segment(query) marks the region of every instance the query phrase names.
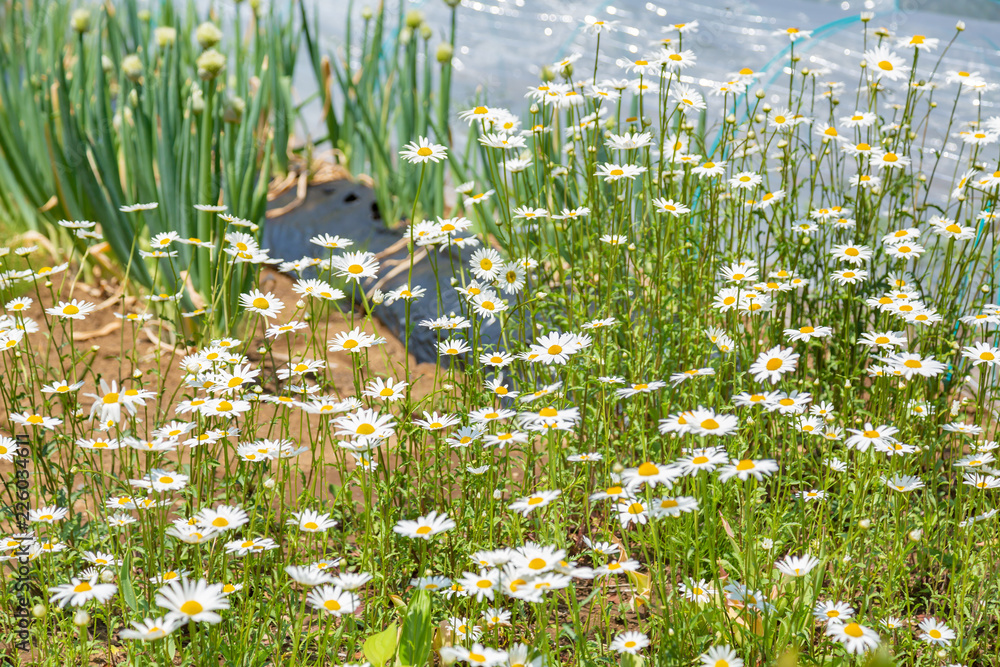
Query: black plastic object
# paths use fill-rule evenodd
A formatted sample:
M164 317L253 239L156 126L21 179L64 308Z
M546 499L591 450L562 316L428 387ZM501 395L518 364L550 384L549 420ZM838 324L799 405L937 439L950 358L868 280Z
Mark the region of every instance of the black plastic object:
M400 246L392 254L380 257L379 277L387 275L392 269L408 261L407 248L400 243L407 226L401 225L396 229L388 229L381 218L371 188L345 179L309 187L305 200L287 213L267 221L264 228L263 247L269 249L269 256L286 260L295 260L305 256L324 257L325 249L311 243L310 239L319 234L337 235L355 241L350 250L365 250L378 254L394 246ZM450 314L460 314L460 295L452 285L452 265L457 270L468 263L474 249L451 248L444 251L428 247L429 255L414 266L412 286L421 286L427 291L423 297L411 303L410 314L411 326L409 348L416 361L433 363L438 357L436 343L451 336L465 337L469 330L452 332L446 331L438 332L418 325L420 321ZM399 300L390 305L379 305L374 308L375 315L393 335L402 340L405 334L406 302ZM480 343L496 344L500 337L500 323L484 324L480 329ZM385 293L406 284L408 270L404 270L380 286ZM289 191L270 203L269 208L279 208L294 200L295 192ZM431 256L437 264L441 298L439 302ZM362 286L368 292L378 279L363 281Z

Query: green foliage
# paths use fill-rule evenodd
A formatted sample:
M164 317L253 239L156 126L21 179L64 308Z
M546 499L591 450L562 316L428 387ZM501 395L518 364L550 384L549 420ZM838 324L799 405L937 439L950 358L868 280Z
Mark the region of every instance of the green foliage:
M140 9L135 1L80 10L88 14L84 25L74 10L85 5L48 0L13 4L4 11L0 72L0 191L5 192L0 206L32 228L40 228L61 245L86 246L54 223L60 219L96 221L124 274L146 286L176 292L181 285L179 272L190 267L194 288L207 295L216 268L186 246L180 249L176 267L151 267L138 256L151 235L176 230L181 236L220 239L224 226L211 214L195 211L195 204L224 204L230 214L262 225L270 173L285 170L290 126L296 112L288 92L296 58L298 34L290 11L283 19L273 7L252 18L245 45L246 18L239 19L218 43L204 49L192 39L197 25L213 19L200 14L191 2L184 13L169 2L158 3L155 13ZM159 203L158 208L137 214L121 211L125 205ZM199 67L199 59L212 50L221 53L215 61Z

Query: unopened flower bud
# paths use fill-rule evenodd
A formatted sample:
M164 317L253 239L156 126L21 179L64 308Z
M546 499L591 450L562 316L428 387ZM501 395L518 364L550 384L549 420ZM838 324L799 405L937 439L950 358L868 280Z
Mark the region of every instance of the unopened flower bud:
M196 88L192 90L192 96L191 101L193 114L200 115L204 110L205 104L203 94L200 88Z
M90 622L91 618L89 614L86 610L81 609L76 612L73 618L73 622L75 626L82 627L88 625Z
M247 103L240 97L234 96L228 99L223 114L223 118L224 122L235 124L240 123Z
M45 617L47 610L46 606L40 603L33 605L31 612L33 617L37 619L41 619Z
M136 54L131 54L123 58L121 66L123 72L131 81L136 82L142 77L143 71L143 65L141 60Z
M275 486L275 482L273 478L268 478L263 482L263 486L267 489L269 490L274 488Z
M74 31L81 34L88 32L91 26L91 15L89 10L82 8L76 10L73 14L71 20L71 24Z
M203 50L209 50L220 42L223 36L222 31L213 22L207 21L198 26L195 33L195 38Z
M214 79L221 71L225 67L226 61L226 57L214 49L208 49L201 54L197 60L197 70L199 78L206 80Z
M174 45L176 41L177 33L175 28L167 26L164 26L155 28L154 35L157 43L160 48L165 48Z
M424 22L424 14L419 10L413 9L408 11L405 17L405 25L411 29L415 29L421 26Z
M450 63L453 57L453 49L450 43L442 42L437 46L435 54L437 62L444 64Z

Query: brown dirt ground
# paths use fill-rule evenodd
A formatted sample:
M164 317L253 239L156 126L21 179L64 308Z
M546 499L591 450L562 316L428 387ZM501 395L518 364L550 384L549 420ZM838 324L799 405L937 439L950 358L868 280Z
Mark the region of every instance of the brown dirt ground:
M158 366L166 377L161 381L145 376L142 383L147 386L160 382L170 392L181 384L183 374L179 362L187 351L159 340L156 325L139 328L129 323L124 324L113 315L124 305L125 312L141 312L144 304L138 304L128 295L124 300L114 284L100 279L96 287L80 282L72 285L72 268L63 275L65 280L54 279L55 298L43 289L40 294L24 293L36 300L28 314L41 324L44 309L51 306L54 300L75 298L98 304L98 309L77 325L73 332L74 345L79 349L94 346L85 385L77 395L85 412L93 400L82 395L94 391L98 378L121 383L122 379L128 379L136 368L144 371ZM365 330L386 337L386 343L369 356L368 365L362 370L365 378L391 376L398 379L404 376L403 360L406 356L403 344L389 333L379 329L376 321L376 327ZM326 352L328 366L324 380L341 399L355 395L352 363L347 353ZM271 292L285 303L286 308L274 322L285 322L299 297L291 289L294 281L286 275L268 270L262 276L260 287L264 292ZM38 356L45 357L40 363L56 370L59 366L58 347L69 343L68 336L55 328L50 345L43 344L43 331L30 336ZM432 392L435 380L435 365L419 364L409 357L413 397L418 400ZM263 367L265 376L288 360L287 347L262 360L256 349L264 342L259 325L248 348L250 363L255 367ZM290 414L290 434L305 433L327 418L293 409ZM325 338L352 328L349 320L335 311L321 323L328 335L319 332L320 348L325 350ZM316 357L306 353L307 343L303 335L293 338L292 357ZM333 446L322 447L324 464L347 456ZM308 455L301 455L295 463L308 475L312 474L313 463ZM174 417L172 413L157 415L155 409L146 416L147 421L159 423ZM0 461L0 479L9 479L14 467L12 463ZM266 437L267 420L258 420L258 437ZM324 470L324 481L339 483L339 479L329 477L330 473ZM82 501L74 509L86 512L88 503ZM78 486L86 481L82 475L77 475L73 483ZM6 522L0 522L0 531L12 530ZM10 425L7 415L3 413L0 423ZM190 415L177 415L178 419L187 421ZM355 488L356 500L360 500L360 490ZM164 404L171 398L164 395ZM275 386L265 386L267 392Z

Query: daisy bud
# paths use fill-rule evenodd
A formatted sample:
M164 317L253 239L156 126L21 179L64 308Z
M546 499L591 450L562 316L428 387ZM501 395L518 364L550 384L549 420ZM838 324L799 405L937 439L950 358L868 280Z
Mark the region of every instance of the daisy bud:
M81 627L88 625L90 622L91 618L88 612L80 608L75 614L73 620L74 625Z
M151 20L152 16L151 15L151 11L147 9L143 9L138 12L137 16L140 21L148 24Z
M427 24L425 23L420 26L420 34L421 38L428 42L433 35L433 29Z
M114 64L110 57L106 55L102 55L101 59L101 63L102 69L105 74L110 74L114 69Z
M846 388L851 388L852 385L851 384L850 380L846 380L844 386Z
M915 542L919 542L922 536L922 529L914 529L908 533L908 537L911 541Z
M113 571L109 569L103 570L100 575L100 579L102 583L112 583L115 579L115 575Z
M547 297L547 293L543 292L539 292L535 295L538 300L542 300L546 298Z
M37 619L41 619L46 615L47 609L43 604L40 603L33 606L31 612L33 617Z
M225 66L226 62L226 57L214 49L207 49L197 58L197 72L199 77L203 80L210 80L215 78Z
M777 148L782 149L788 146L788 142L786 140L782 140L778 142L777 147Z
M533 103L529 108L529 112L533 115L537 114L539 111L539 107L537 103Z
M960 32L964 31L966 29L966 25L964 21L958 21L956 24L956 30Z
M500 500L503 498L503 494L502 490L498 489L494 491L492 495L494 500Z
M860 20L864 23L869 22L874 16L874 12L867 11L860 14Z
M262 346L259 346L257 350L258 354L262 354L261 355L265 354L267 350L266 347Z
M675 632L673 628L669 628L671 629L668 629L668 635L670 636L674 636L675 634Z
M747 139L752 140L756 139L756 135L755 131L751 130L747 132Z
M842 559L842 562L845 564L849 563L852 561L852 557L850 554L846 554Z
M91 350L92 352L96 352L100 350L100 346L95 344L91 346Z
M175 44L176 40L177 32L175 28L163 26L155 29L154 34L157 43L160 48L166 48Z
M142 377L143 372L142 370L137 368L133 371L132 376L137 379Z
M613 466L613 470L616 474L620 474L624 469L624 468L621 463L616 462Z
M764 113L769 113L772 109L773 108L769 104L765 103L761 108Z
M935 654L939 659L943 660L948 657L948 652L943 649L939 649Z
M142 77L143 71L143 65L141 60L136 54L130 54L123 59L121 65L123 73L133 82L137 81Z
M74 31L81 34L88 32L91 26L91 19L90 12L86 9L77 9L72 16L71 23Z
M252 389L254 393L259 395L263 392L263 388L259 385L254 385Z
M858 523L859 527L863 529L864 530L868 530L871 526L871 520L866 518L867 519L861 519Z
M413 33L413 28L405 27L400 31L399 36L400 42L405 45L408 45L412 39Z
M435 56L437 61L442 64L450 63L453 57L453 49L450 43L444 42L437 46Z
M267 489L273 489L275 486L275 482L273 478L269 478L263 482L263 486Z
M755 92L755 96L759 99L763 99L765 97L765 93L763 89L759 89Z
M986 294L990 292L991 290L991 286L989 285L983 285L981 288L982 293Z
M754 122L759 123L763 123L765 119L764 115L759 113L754 115Z
M195 37L202 49L206 50L210 49L220 42L223 36L222 31L213 23L207 21L198 26L195 33Z
M373 11L370 6L365 6L361 12L361 17L366 21L373 19Z

